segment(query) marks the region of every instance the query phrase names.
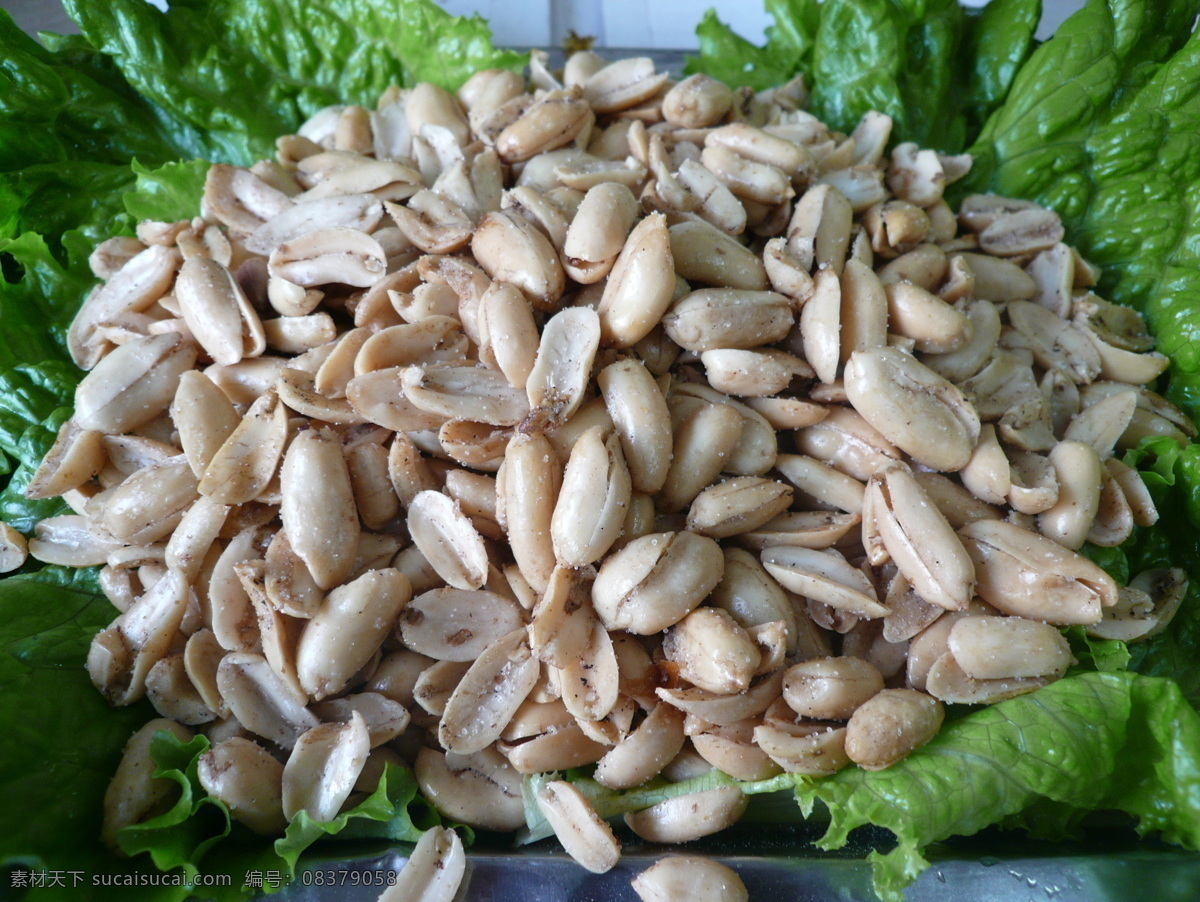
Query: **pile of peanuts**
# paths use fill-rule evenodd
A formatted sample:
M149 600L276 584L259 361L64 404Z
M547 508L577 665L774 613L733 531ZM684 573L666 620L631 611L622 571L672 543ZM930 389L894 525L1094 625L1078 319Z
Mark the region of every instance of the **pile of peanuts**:
M1073 662L1061 625L1133 641L1164 627L1184 594L1181 570L1148 571L1123 588L1078 551L1085 542L1114 546L1158 516L1139 475L1113 455L1148 435L1195 436L1188 418L1148 387L1166 368L1137 313L1096 296L1097 270L1065 243L1058 215L1026 201L974 194L955 213L942 194L971 162L901 142L888 154L892 120L871 112L846 136L808 114L802 81L754 94L697 74L676 83L643 58L609 63L589 51L571 56L560 79L534 54L530 81L502 70L478 72L455 95L429 84L386 92L376 108L328 107L278 143L275 161L210 167L197 219L140 224L136 237L105 240L90 259L100 282L70 328L70 352L85 370L74 411L29 487L30 498L63 497L75 513L41 521L27 550L45 563L100 567L100 584L119 615L92 643L87 668L96 687L116 706L147 696L162 716L133 737L106 799L104 837L153 815L171 787L151 778L149 738L157 729L209 737L198 778L249 829L275 836L300 809L325 821L372 791L386 762L411 766L424 794L446 817L503 832L523 826L522 776L595 764L594 781L614 791L719 770L740 780L889 767L937 734L945 703L987 704L1047 685ZM727 785L626 815L628 827L650 841L684 842L729 826L747 807L740 790ZM583 793L561 779L548 783L536 801L568 852L594 872L614 866L620 844ZM673 865L639 878L644 899L701 898L682 886L704 867ZM451 859L463 855L452 834L434 833L421 855ZM723 899L739 899L736 876L701 880Z

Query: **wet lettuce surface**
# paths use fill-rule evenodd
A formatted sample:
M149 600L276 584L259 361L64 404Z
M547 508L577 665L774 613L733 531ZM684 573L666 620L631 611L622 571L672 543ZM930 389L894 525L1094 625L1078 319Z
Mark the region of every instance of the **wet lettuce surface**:
M271 154L274 139L327 103L370 103L387 85L429 80L452 89L481 67L520 67L523 56L492 47L485 22L448 16L428 0L179 0L166 16L140 0L65 0L83 35L31 40L0 11L0 516L28 535L37 519L62 511L61 502L24 500L22 490L70 409L79 374L65 353L64 330L94 280L85 262L93 244L144 219L195 216L205 167L210 160L244 164ZM759 89L802 74L812 91L812 112L845 131L869 108L889 113L901 138L976 157L965 188L1037 199L1062 214L1070 241L1104 269L1100 294L1142 309L1172 366L1161 388L1196 419L1200 404L1200 40L1193 32L1198 0L1093 0L1041 45L1032 38L1041 9L1033 0L996 0L979 13L942 0L765 0L774 20L764 47L747 42L709 11L697 26L699 53L686 67ZM997 824L1051 837L1071 834L1090 810L1124 811L1141 832L1200 850L1200 547L1200 450L1159 439L1132 453L1163 514L1120 549L1094 552L1118 576L1168 564L1188 567L1193 586L1170 630L1135 646L1073 638L1080 664L1068 677L1031 695L957 714L931 744L882 773L850 769L824 780L785 777L743 787L750 793L795 793L797 820L819 807L825 817L820 849L837 849L856 827L871 823L896 835L895 847L873 855L876 891L891 900L924 868L927 845ZM437 820L407 770L392 767L380 789L351 812L326 825L298 818L275 843L251 837L195 781L195 762L206 741L155 743L161 773L181 785L174 808L119 838L130 859L115 859L97 843L100 799L127 736L154 714L146 704L110 711L81 667L91 636L115 615L90 574L30 563L0 582L0 868L135 875L154 870L232 875L230 888L195 890L201 896L232 898L255 890L242 884L246 872L289 875L304 849L348 838L411 841ZM715 774L684 786L656 784L620 794L605 791L582 774L569 773L609 816L729 779ZM28 900L102 898L163 901L187 898L192 887L72 887L69 880L27 891ZM534 805L523 839L547 835Z

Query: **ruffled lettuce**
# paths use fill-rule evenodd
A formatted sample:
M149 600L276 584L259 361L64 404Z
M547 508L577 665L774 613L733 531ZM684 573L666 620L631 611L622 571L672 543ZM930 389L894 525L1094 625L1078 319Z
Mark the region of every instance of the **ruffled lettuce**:
M1118 551L1125 557L1124 565L1134 574L1153 568L1183 566L1188 570L1189 582L1186 596L1169 628L1149 639L1130 645L1130 667L1140 673L1169 678L1176 682L1193 705L1200 704L1200 445L1192 444L1182 449L1170 439L1153 439L1126 457L1127 462L1137 466L1153 496L1160 513L1160 521L1154 527L1138 530L1133 539Z
M833 127L849 132L865 112L877 109L896 120L895 135L953 153L962 149L975 136L988 114L1004 101L1019 67L1029 53L1040 12L1038 0L996 0L981 12L967 11L951 0L775 0L765 4L774 21L761 48L738 36L710 10L697 28L700 54L687 62L687 72L703 72L728 83L764 89L800 74L811 89L811 111Z
M1002 702L945 725L932 742L886 770L874 773L851 767L829 778L800 782L795 793L806 811L818 800L828 808L832 822L817 846L828 851L844 847L852 830L867 823L889 829L899 844L889 853L872 852L875 891L887 902L899 902L903 889L929 865L922 852L930 844L955 835L969 835L998 822L1031 817L1045 821L1052 810L1058 828L1075 822L1084 811L1112 809L1134 816L1141 834L1157 832L1173 842L1200 849L1200 718L1172 682L1128 673L1094 673L1065 678L1030 695Z
M138 92L157 107L172 127L197 135L192 155L246 165L272 154L276 137L294 131L304 118L323 107L339 103L372 106L389 85L409 86L425 80L454 91L474 72L486 68L520 68L526 56L493 47L483 19L450 16L430 0L391 2L366 0L178 0L166 15L141 0L64 0L66 8L93 46L109 56Z

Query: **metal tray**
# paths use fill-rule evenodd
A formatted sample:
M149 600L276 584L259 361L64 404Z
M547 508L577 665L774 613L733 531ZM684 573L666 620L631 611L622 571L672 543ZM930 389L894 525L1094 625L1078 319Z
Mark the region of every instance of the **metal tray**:
M468 851L468 872L457 899L467 902L639 902L630 879L666 854L703 854L734 868L745 883L751 900L797 902L879 902L871 887L871 867L865 856L872 848L889 848L889 834L879 830L855 831L851 845L837 853L823 853L810 844L821 833L801 826L745 825L727 835L673 847L652 846L618 830L625 847L620 862L611 871L600 875L588 873L549 840L516 850L482 843ZM1154 842L1137 841L1131 831L1102 831L1075 843L1039 843L991 829L977 836L937 846L927 854L933 865L904 893L909 902L1122 902L1142 898L1156 902L1196 902L1200 897L1200 856ZM387 875L403 867L410 847L401 846L390 852L363 852L359 857L313 861L298 871L296 881L275 897L282 902L374 902L387 884Z

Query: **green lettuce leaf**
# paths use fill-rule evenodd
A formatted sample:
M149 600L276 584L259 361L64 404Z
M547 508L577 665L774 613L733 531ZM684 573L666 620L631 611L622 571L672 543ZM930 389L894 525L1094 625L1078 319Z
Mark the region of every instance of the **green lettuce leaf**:
M275 841L274 848L277 855L282 859L291 875L302 852L319 839L340 835L341 839L383 839L401 842L416 842L427 829L441 824L441 818L431 804L420 796L415 778L407 768L388 763L376 790L355 808L329 821L315 821L302 811L291 821L284 837ZM468 844L474 835L470 828L460 827Z
M1200 849L1200 719L1172 682L1126 673L1094 673L1065 678L1030 695L1009 700L945 725L931 742L888 769L872 773L851 767L829 778L799 782L796 798L809 810L817 799L828 807L832 823L817 845L828 850L843 848L852 829L871 823L894 832L898 845L889 853L872 852L875 891L887 902L902 899L902 889L929 866L922 852L928 845L954 835L971 835L984 827L1048 801L1065 810L1115 809L1135 816L1141 833L1158 832L1171 841Z
M890 0L828 0L824 5L812 61L812 113L835 127L849 128L871 108L890 114L895 121L894 133L923 145L955 150L965 139L963 117L945 115L957 106L954 95L962 78L955 65L966 17L956 0L930 0L924 3L903 3Z
M388 86L430 81L453 90L476 70L492 67L515 68L524 64L524 55L493 48L483 19L450 16L430 0L329 0L179 0L166 15L141 0L66 0L65 6L90 43L110 56L135 88L174 121L197 130L202 137L191 156L246 165L271 154L276 137L293 132L307 116L330 104L353 103L372 106Z
M12 867L88 870L95 873L137 873L151 867L145 859L124 866L98 844L100 801L127 737L154 713L145 705L111 711L89 681L83 667L91 637L117 614L98 593L91 570L69 571L29 561L22 573L0 580L0 758L7 763L3 786L8 804L0 862ZM40 235L30 232L0 242L6 270L19 278L0 285L0 519L28 535L38 520L67 510L60 499L30 501L23 496L25 487L71 410L74 389L82 375L65 352L64 333L83 295L95 281L85 262L94 238L72 230L58 241L62 261ZM101 203L67 205L66 218L92 218L102 208L173 219L195 214L198 164L183 163L154 170L104 165L100 171L122 170L123 176L103 185L129 190ZM185 898L187 889L121 887L113 890L113 898L168 900ZM35 900L78 899L81 890L70 884L36 890ZM110 226L133 222L114 211ZM83 163L65 165L67 172L89 170ZM38 723L54 724L35 740ZM108 236L97 220L95 238ZM52 798L61 777L62 798ZM80 189L85 196L99 189L91 185Z
M12 172L0 173L0 240L17 238L29 232L44 236L50 248L60 260L63 256L60 238L66 232L82 234L88 247L116 234L131 234L133 224L125 214L121 194L132 187L135 177L128 165L79 161L36 165Z
M159 111L133 90L109 57L80 40L60 39L51 51L18 29L8 12L0 12L0 117L0 172L14 171L44 164L78 160L92 164L121 164L136 156L156 165L179 156L182 148L195 144L196 136L186 129L170 129L163 122Z
M66 331L85 294L95 281L86 263L92 247L83 235L71 231L61 238L66 258L65 264L55 257L45 239L35 233L26 233L15 239L0 239L0 259L5 271L0 281L0 322L4 323L0 336L0 369L27 363L40 364L46 361L65 361L69 359L65 344Z
M145 219L170 221L197 216L209 162L201 160L170 162L152 169L135 159L128 165L75 162L31 167L14 173L0 173L0 242L20 237L27 242L43 241L55 261L74 271L82 285L90 286L95 280L86 265L86 256L97 243L117 235L133 235L135 223ZM17 243L14 251L0 244L0 254L11 254L9 266L15 274L24 245ZM79 301L69 294L66 298L72 312ZM69 250L63 248L61 238L68 242ZM0 285L0 304L5 289ZM32 232L36 237L24 238Z
M696 30L701 54L687 62L687 72L703 72L732 84L761 89L776 85L799 72L811 88L810 111L832 126L847 132L870 110L884 111L895 120L894 135L948 151L960 151L977 133L988 114L1003 102L1018 68L1029 53L1040 12L1039 0L996 0L981 14L968 13L954 0L780 0L766 5L776 24L767 30L767 43L761 48L738 36L709 10Z
M1127 644L1123 641L1097 638L1089 635L1083 627L1071 627L1065 631L1073 654L1077 661L1077 669L1070 672L1074 673L1081 669L1085 671L1116 672L1127 670L1132 657Z
M131 188L135 177L127 165L135 157L151 168L182 157L196 156L206 146L192 127L170 121L161 109L137 94L111 59L79 37L46 36L48 48L23 33L5 11L0 13L0 149L0 240L17 238L28 231L44 235L52 251L61 258L59 236L71 230L82 231L90 245L114 234L131 232L132 221L123 216L121 194Z
M72 365L55 361L0 370L0 455L6 460L8 475L0 475L0 519L28 536L37 520L64 512L66 505L59 499L32 500L25 498L24 491L42 458L52 445L60 425L69 417L71 399L79 374Z
M1125 742L1113 771L1113 778L1099 807L1112 808L1129 813L1138 819L1138 832L1143 835L1158 834L1167 840L1194 850L1200 849L1200 763L1195 750L1200 749L1200 717L1183 697L1177 685L1169 680L1135 677L1130 683L1131 706Z
M211 164L203 160L173 163L168 163L152 172L135 159L130 167L137 180L134 188L123 195L122 200L125 210L134 221L153 220L169 222L193 218L199 214L206 176Z
M731 86L747 86L756 90L762 90L786 82L796 70L796 61L789 59L770 42L764 47L760 48L736 34L718 18L714 9L708 9L696 29L701 56L688 59L684 70L686 74L704 73ZM799 56L805 56L802 48Z
M44 438L44 433L51 433L51 440L62 418L62 410L69 404L73 390L78 380L78 371L69 364L50 360L44 364L19 366L0 372L0 448L20 463L31 467L36 465L49 447ZM30 446L22 445L31 428L41 428L43 440Z
M159 731L151 739L150 754L158 766L155 776L170 780L179 787L179 795L170 809L149 820L122 828L118 833L117 842L123 852L131 856L147 851L159 871L181 868L190 879L199 873L197 864L209 850L230 833L231 819L227 806L207 794L198 780L198 758L211 747L205 736L196 736L186 743L164 731Z
M1134 538L1121 549L1127 560L1127 568L1131 576L1151 568L1184 566L1188 571L1189 583L1185 598L1169 627L1159 634L1130 646L1130 667L1141 673L1173 679L1194 703L1200 703L1200 593L1200 445L1192 444L1182 449L1169 437L1147 441L1126 456L1126 462L1138 468L1155 501L1161 519L1155 526L1137 530Z
M44 421L30 426L20 435L13 448L12 457L17 463L0 490L0 518L22 534L31 535L37 522L47 517L72 512L60 498L44 499L27 499L24 493L41 458L52 444L57 432L57 427L69 417L70 409L60 408ZM10 380L5 376L0 376L0 392ZM36 562L27 562L26 569L33 569Z
M968 73L964 111L967 121L967 135L977 135L987 116L1004 101L1021 66L1033 48L1033 37L1042 13L1040 0L993 0L974 16L969 16L962 46L963 69Z
M775 55L790 66L793 73L812 51L820 23L820 5L809 0L765 0L764 5L774 22L766 30L767 44Z
M1078 663L1071 672L1078 672L1078 668L1090 671L1122 671L1128 669L1132 657L1127 644L1123 641L1103 639L1089 635L1083 626L1071 626L1064 631L1070 643L1072 652ZM1080 552L1100 566L1122 586L1128 585L1131 577L1129 561L1126 550L1131 544L1131 540L1118 547L1103 547L1085 543Z
M0 758L5 763L0 772L0 868L45 869L91 873L131 873L147 866L118 862L99 842L102 797L128 736L154 714L146 704L112 710L92 686L82 665L91 637L117 614L97 592L93 571L47 567L35 573L11 575L0 582ZM30 894L31 902L68 902L82 897L69 878L64 887L50 887ZM111 898L138 900L145 896L131 891Z
M54 195L31 194L26 200L31 208L48 204L66 221L88 225L88 231L72 230L62 234L63 223L46 219L32 224L49 227L51 236L59 236L57 251L37 232L26 232L15 238L0 238L0 263L5 264L0 286L0 470L0 518L27 533L34 521L62 509L59 501L28 502L22 492L72 406L73 392L82 374L71 362L65 344L66 331L83 298L96 281L86 261L95 241L117 233L132 234L132 223L146 218L173 221L197 215L208 162L200 161L169 163L152 170L134 160L132 167L68 165L66 179L85 171L101 174L99 183L89 180L84 184L53 183L70 199L56 205ZM34 167L37 181L54 167ZM0 174L0 199L3 199L4 176Z
M29 501L23 492L42 457L50 449L60 425L70 414L74 388L80 376L65 350L65 333L79 301L93 280L86 266L87 240L75 232L64 237L69 263L61 266L39 234L27 233L16 240L0 239L0 260L6 257L21 270L20 282L0 282L0 432L0 519L27 535L37 520L63 511L64 503L57 499Z

